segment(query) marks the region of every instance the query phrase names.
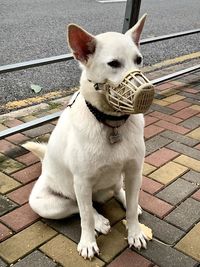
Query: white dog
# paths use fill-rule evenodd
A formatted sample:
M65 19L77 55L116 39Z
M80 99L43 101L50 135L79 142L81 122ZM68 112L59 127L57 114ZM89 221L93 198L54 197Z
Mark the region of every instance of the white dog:
M124 34L113 32L108 32L94 36L74 24L68 25L68 41L75 58L79 61L82 69L82 75L80 81L80 91L73 96L70 104L63 112L53 132L47 145L30 142L24 145L28 149L37 155L42 160L42 172L31 193L29 201L33 210L44 218L60 219L79 212L81 219L81 236L77 251L85 258L92 258L94 254L99 252L95 237L95 230L104 234L108 233L110 229L109 221L97 212L93 207L93 201L105 201L113 196L126 207L126 213L129 245L137 248L146 247L146 237L140 227L137 214L141 211L138 205L138 197L141 184L143 163L145 154L145 148L143 136L144 120L142 114L128 116L124 114L114 111L108 103L102 90L98 90L98 85L104 82L108 79L116 84L120 82L125 73L130 70L141 66L142 58L139 48L139 43L146 16L144 15L135 26ZM125 182L126 194L123 189L123 177Z

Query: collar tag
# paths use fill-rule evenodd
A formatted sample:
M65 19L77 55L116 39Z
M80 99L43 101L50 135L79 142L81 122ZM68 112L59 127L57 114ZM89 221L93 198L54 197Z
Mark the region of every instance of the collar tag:
M122 138L118 131L118 128L112 128L112 132L109 136L109 140L110 144L114 144L122 141Z

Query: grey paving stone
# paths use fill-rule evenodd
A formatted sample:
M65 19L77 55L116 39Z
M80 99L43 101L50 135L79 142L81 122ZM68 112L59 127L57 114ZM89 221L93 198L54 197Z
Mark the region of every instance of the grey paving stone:
M167 144L167 148L169 148L175 151L188 156L198 160L200 160L200 153L198 149L192 148L188 146L175 141L173 142L168 145Z
M11 266L16 267L55 267L58 265L42 253L41 252L36 250L24 258L20 261L13 265Z
M155 93L154 98L158 99L162 99L166 97L165 96L157 93Z
M51 124L46 124L44 125L43 125L39 127L34 128L30 130L25 131L22 133L26 135L26 136L34 138L34 137L48 133L52 132L55 126Z
M186 98L185 101L191 103L195 105L199 105L199 100L198 100L194 98Z
M191 87L194 88L196 90L200 91L200 87L199 83L194 83L196 84ZM198 73L198 75L199 75L199 74Z
M198 94L194 94L186 92L181 92L180 95L184 96L191 99L200 100L200 95Z
M81 233L80 220L80 216L77 214L65 219L59 220L45 220L46 223L57 231L68 237L72 240L77 243L79 242Z
M197 189L198 187L197 185L187 181L179 178L171 184L166 187L157 194L155 195L158 197L165 201L166 201L173 205L176 205L183 200L189 195Z
M0 258L0 267L6 267L7 266L5 262L3 262Z
M190 84L189 88L190 87L196 82L199 82L199 79L196 75L192 74L188 74L190 75L185 75L179 79L181 82L186 82L184 83Z
M151 107L151 109L157 111L170 115L176 112L175 111L175 110L172 109L165 106L161 106L156 104L152 104Z
M167 246L156 241L157 240L152 240L152 241L148 243L148 246L146 250L144 249L139 252L142 255L150 259L160 267L196 267L197 263L196 261L182 253L175 249L169 246Z
M9 199L2 195L0 195L0 216L1 216L9 211L10 211L17 207L17 205L13 202L9 200Z
M147 212L143 211L142 215L140 217L140 222L151 228L153 232L153 237L154 237L170 245L172 245L179 241L182 236L185 235L185 232L166 222L152 215Z
M6 156L13 158L20 156L21 156L27 153L27 150L21 146L15 146L17 147L13 148L7 152L6 151Z
M200 218L200 202L197 201L191 198L189 198L183 202L174 210L168 215L165 218L165 220L174 225L177 226L186 231L194 225Z
M165 138L160 135L156 135L156 136L152 138L145 142L146 146L146 156L147 156L157 150L163 147L171 142L171 140L167 138Z
M150 109L145 112L145 116L146 115L150 113L154 111L150 108Z
M191 170L185 174L180 178L182 178L186 180L197 184L198 185L200 185L200 174L198 172Z
M200 121L199 117L195 116L192 117L184 121L179 124L180 125L187 128L192 129L194 129L200 126Z
M162 136L166 138L168 138L181 143L189 146L192 147L199 143L199 141L182 135L169 130L167 130L159 134Z

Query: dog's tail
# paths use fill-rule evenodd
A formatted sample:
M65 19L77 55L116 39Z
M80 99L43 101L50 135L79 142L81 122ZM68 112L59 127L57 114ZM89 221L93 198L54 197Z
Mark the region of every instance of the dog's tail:
M47 145L46 143L30 142L32 141L28 142L22 145L24 148L30 151L35 155L42 161L44 157L46 150Z

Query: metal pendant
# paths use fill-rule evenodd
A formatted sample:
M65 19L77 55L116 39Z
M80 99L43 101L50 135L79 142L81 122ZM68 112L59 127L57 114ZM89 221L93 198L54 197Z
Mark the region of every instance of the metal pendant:
M110 144L113 144L121 141L122 139L122 138L118 131L118 128L112 128L112 132L109 136L109 140Z

